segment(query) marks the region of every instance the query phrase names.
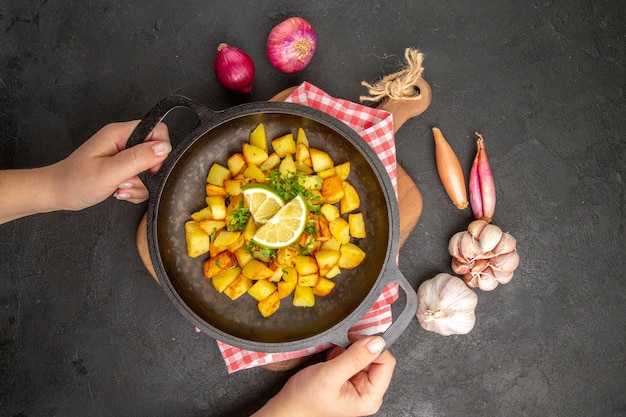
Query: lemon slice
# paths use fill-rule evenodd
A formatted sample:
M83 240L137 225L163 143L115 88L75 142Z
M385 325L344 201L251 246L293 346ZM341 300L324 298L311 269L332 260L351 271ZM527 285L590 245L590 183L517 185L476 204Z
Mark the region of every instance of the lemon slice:
M297 240L303 232L306 224L307 216L307 211L305 203L302 197L299 195L284 206L270 219L262 226L258 229L253 238L253 241L260 245L270 248L280 248L288 246Z
M246 205L250 211L253 218L257 223L262 224L264 223L274 216L284 205L284 201L269 187L261 184L251 184L242 187L242 191Z

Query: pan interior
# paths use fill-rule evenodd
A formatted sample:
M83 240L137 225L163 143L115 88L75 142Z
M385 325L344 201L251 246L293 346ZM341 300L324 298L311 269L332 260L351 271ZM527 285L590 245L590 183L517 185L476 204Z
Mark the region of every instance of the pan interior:
M368 159L350 139L328 124L308 117L282 113L261 112L236 117L208 130L183 151L167 177L159 204L157 222L158 248L168 280L181 302L182 307L208 326L221 333L248 341L266 343L281 343L295 341L318 335L334 327L360 306L376 285L388 255L390 228L389 207L378 175L387 175L376 171ZM189 220L191 213L205 207L205 193L206 175L214 161L225 166L229 156L236 152L241 152L242 142L247 141L250 132L261 122L265 125L268 141L287 133L296 133L299 126L305 130L311 146L328 152L336 163L351 161L351 171L349 179L361 196L361 210L366 218L367 237L356 242L366 253L364 263L352 270L344 270L335 279L337 286L329 296L316 298L316 305L312 308L293 307L291 296L283 299L277 312L268 318L261 316L252 297L245 295L234 301L224 295L216 292L210 281L203 277L202 264L209 254L193 259L187 255L184 229L184 222Z

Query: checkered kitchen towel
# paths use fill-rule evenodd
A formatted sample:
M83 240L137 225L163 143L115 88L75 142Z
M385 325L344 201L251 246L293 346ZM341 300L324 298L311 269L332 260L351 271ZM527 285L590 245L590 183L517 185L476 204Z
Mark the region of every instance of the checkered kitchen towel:
M344 122L359 134L378 155L386 169L397 196L397 182L396 157L392 115L388 112L354 103L346 100L335 98L309 83L305 82L295 89L285 101L309 106L320 110ZM311 355L332 347L330 343L320 345L297 351L284 353L267 353L250 351L234 347L221 341L217 341L229 374L244 369ZM381 295L368 312L349 330L349 334L356 336L376 334L385 331L392 323L391 305L398 297L398 283L391 283L386 286Z

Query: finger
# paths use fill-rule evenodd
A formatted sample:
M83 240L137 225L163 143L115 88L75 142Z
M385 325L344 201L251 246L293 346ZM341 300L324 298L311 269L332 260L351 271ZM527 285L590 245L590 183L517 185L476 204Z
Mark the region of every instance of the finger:
M370 365L380 354L384 348L385 342L383 338L379 336L362 338L353 344L344 352L335 358L327 364L333 363L332 372L337 379L346 381L356 374Z
M90 144L99 149L101 154L111 156L116 154L126 148L129 138L140 122L140 120L132 120L134 121L110 123L99 130L94 136L100 139ZM153 141L170 142L169 134L167 126L163 123L159 123L143 142Z
M385 392L391 382L396 363L395 357L388 350L383 352L376 358L371 363L367 372L369 381L374 389L378 392Z
M116 172L120 182L127 178L133 177L140 173L148 170L162 163L171 151L171 146L169 142L161 141L151 141L139 144L131 148L120 151L118 154L106 159L105 163L109 165L110 172Z
M132 202L141 202L146 200L148 196L148 191L144 184L138 176L136 176L126 180L118 185L116 190L114 194L114 197L120 200L124 200Z
M113 195L116 199L130 202L136 204L146 201L149 196L148 191L141 181L138 181L140 185L136 186L129 186L129 183L122 184L117 189Z

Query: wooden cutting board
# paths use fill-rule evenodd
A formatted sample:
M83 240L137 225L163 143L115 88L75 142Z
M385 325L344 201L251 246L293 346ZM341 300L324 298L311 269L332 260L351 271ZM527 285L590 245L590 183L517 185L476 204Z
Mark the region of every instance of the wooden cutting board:
M397 183L400 229L399 248L403 245L416 225L421 215L423 204L421 192L415 183L401 166L397 164ZM394 133L409 119L423 113L429 107L432 97L431 89L426 81L422 79L417 84L421 96L419 100L386 100L377 107L393 114ZM153 266L149 253L147 234L147 215L144 215L138 227L136 241L139 254L146 268L157 283L160 283ZM306 357L278 362L263 366L263 368L274 371L283 371L292 369L309 359ZM273 97L268 101L284 101L296 87L292 87L283 91Z

